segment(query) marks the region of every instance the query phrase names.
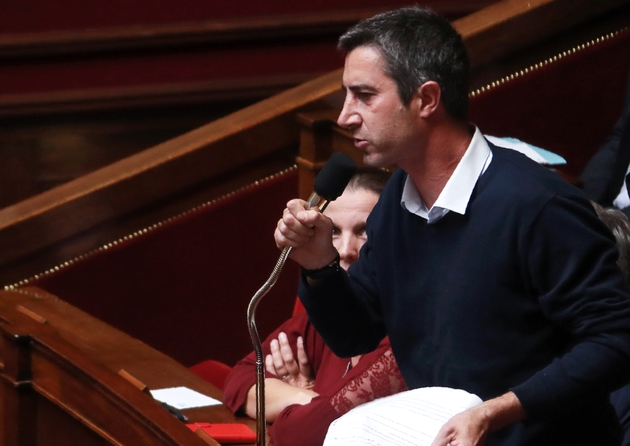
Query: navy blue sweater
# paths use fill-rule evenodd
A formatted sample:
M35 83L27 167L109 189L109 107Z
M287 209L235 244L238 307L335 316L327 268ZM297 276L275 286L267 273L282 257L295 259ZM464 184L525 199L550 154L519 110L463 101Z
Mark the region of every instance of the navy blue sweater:
M393 175L368 221L368 241L348 275L342 272L311 288L302 282L299 292L311 320L336 355L350 356L369 351L387 334L408 387L441 386L466 389L485 400L513 390L527 413L527 420L490 436L487 444L618 445L619 427L606 394L630 379L630 300L628 290L616 263L618 253L612 236L581 192L552 172L516 152L492 146L493 161L475 186L465 216L451 212L433 225L401 208L400 201L406 174L400 170Z

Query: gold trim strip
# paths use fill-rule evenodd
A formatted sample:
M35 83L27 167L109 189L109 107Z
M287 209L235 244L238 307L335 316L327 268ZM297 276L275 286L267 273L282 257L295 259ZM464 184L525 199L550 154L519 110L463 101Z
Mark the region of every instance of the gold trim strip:
M531 66L492 82L473 91L468 95L472 98L480 94L488 91L505 83L518 78L531 72L541 69L541 68L585 49L613 38L624 32L628 31L629 27L625 27L621 29L607 34L580 45L579 45Z
M125 242L159 228L165 224L228 198L243 191L256 186L288 172L297 169L297 164L289 168L270 176L266 177L251 184L238 189L223 196L200 205L189 210L126 236L98 248L94 250L51 268L43 273L37 274L30 278L21 281L14 284L5 286L4 290L14 290L42 277L49 275L80 261ZM490 83L475 90L470 93L471 98L490 90L498 86L527 74L580 51L613 38L622 33L628 31L629 27L625 27L621 29L610 33L577 46L517 72Z
M194 207L188 210L164 220L120 238L97 248L84 254L62 263L36 275L13 284L4 286L4 291L11 291L27 285L33 281L52 274L70 266L75 263L86 259L94 255L112 248L118 245L131 240L155 230L173 221L223 201L237 194L258 186L297 169L298 165L294 165L288 168L235 190L227 194Z

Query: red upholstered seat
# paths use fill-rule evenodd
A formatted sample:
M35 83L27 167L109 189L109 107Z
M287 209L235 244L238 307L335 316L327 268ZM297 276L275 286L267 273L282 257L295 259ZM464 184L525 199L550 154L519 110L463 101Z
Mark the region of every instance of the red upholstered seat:
M223 390L226 378L232 369L231 367L219 361L210 359L204 361L189 368L191 371L220 389Z

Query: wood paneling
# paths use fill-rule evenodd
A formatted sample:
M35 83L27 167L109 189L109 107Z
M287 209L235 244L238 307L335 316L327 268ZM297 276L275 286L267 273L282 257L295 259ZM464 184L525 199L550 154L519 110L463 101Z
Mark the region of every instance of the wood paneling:
M118 221L165 203L218 177L233 175L246 165L254 165L265 157L298 146L299 128L296 115L301 112L321 108L339 107L342 99L339 88L342 70L337 70L238 111L233 114L163 143L0 211L0 266L5 284L18 278L10 271L19 264L22 273L29 268L22 266L35 256L44 262L41 252L54 246L58 254L53 258L73 257L78 253L60 250L61 246L81 234L113 221ZM589 0L508 0L489 7L454 23L471 49L472 62L475 69L475 81L489 72L496 73L502 71L502 61L515 53L525 54L525 48L533 48L538 55L557 44L550 39L591 31L591 23L600 28L621 17L628 18L628 0L608 0L596 2ZM495 45L497 34L501 36L500 45ZM491 61L485 54L491 50ZM597 21L605 18L601 27Z
M16 2L9 0L0 5L0 148L0 209L167 140L340 67L343 59L335 48L336 38L351 24L378 11L403 5L403 1L371 0L342 2L323 1L300 3L278 0L257 4L245 1L221 2L186 0L178 3L135 0L122 4L111 1L78 2L74 0ZM460 17L495 1L424 0L429 5L453 18Z

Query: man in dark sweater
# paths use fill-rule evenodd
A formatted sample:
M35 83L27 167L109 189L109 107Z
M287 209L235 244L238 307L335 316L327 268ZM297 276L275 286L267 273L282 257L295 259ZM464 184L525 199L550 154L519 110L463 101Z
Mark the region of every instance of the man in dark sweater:
M466 120L468 100L468 57L460 36L446 20L423 8L405 8L364 20L341 37L339 47L347 54L342 83L347 96L337 123L350 131L367 164L380 167L399 165L368 220L368 238L359 260L346 273L338 265L338 255L330 242L332 224L326 216L305 208L304 201L291 200L275 232L276 245L293 247L291 257L304 268L300 296L314 325L334 352L343 357L370 351L387 334L408 387L437 386L460 388L479 395L485 403L458 414L445 424L432 445L619 445L621 431L607 394L630 379L630 296L617 262L615 242L582 193L553 173L520 154L493 146Z

